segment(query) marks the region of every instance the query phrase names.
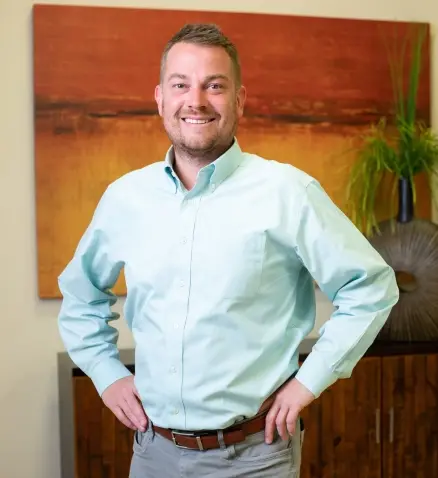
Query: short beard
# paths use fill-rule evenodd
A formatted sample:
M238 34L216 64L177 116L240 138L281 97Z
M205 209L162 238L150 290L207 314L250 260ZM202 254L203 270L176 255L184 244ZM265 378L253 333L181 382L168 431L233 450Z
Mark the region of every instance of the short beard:
M180 134L180 130L175 134L171 125L167 127L165 122L163 122L164 128L170 141L174 147L176 152L182 154L188 159L207 160L215 159L223 154L233 143L237 129L238 119L235 117L231 128L229 137L223 139L220 135L216 135L210 142L199 147L193 146L185 142L184 137ZM174 119L177 125L181 119L179 114L174 116ZM163 107L163 117L165 117L164 105Z

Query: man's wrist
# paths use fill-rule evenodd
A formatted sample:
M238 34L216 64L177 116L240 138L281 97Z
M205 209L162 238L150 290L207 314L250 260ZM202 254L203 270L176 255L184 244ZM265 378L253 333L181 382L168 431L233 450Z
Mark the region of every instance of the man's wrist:
M314 351L312 351L307 357L294 378L301 383L309 392L313 394L314 398L318 398L324 390L337 381L338 377L327 365L320 354Z
M119 379L132 375L132 374L122 362L115 358L110 358L98 363L89 374L89 376L93 382L100 396L111 385Z

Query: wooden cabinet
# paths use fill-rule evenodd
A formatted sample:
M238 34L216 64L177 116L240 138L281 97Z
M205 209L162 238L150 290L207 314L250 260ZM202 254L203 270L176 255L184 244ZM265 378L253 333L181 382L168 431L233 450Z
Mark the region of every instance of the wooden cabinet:
M302 414L306 428L302 459L301 478L438 478L438 348L432 348L437 352L384 355L381 350L372 350L358 363L350 379L338 381L309 406ZM122 425L103 404L90 379L76 372L71 378L73 387L71 393L73 399L72 436L74 455L71 459L64 459L62 478L119 478L128 476L132 452L133 432ZM71 451L61 450L64 454Z
M428 355L417 355L386 357L382 359L382 426L383 464L384 478L438 478L438 354Z
M74 382L73 391L74 396L75 458L75 478L127 478L129 474L129 469L132 456L133 436L134 432L123 425L116 419L114 415L103 403L90 379L85 376L73 377Z
M303 410L302 417L306 428L305 432L302 459L302 465L300 478L334 478L338 477L353 478L380 478L382 455L379 424L381 401L381 362L379 358L363 358L359 363L350 379L339 381L327 390L307 408Z
M337 381L302 413L306 429L303 449L301 478L438 478L438 354L424 354L383 357L365 357L357 365L350 379Z

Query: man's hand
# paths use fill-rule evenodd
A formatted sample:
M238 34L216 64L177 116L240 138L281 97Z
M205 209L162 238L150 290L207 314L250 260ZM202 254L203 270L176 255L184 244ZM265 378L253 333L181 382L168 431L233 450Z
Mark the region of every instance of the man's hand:
M140 401L140 397L135 385L133 376L129 376L118 380L109 386L102 394L102 399L105 405L111 410L121 423L134 430L140 430L143 432L146 430L147 418Z
M278 392L266 418L265 436L265 440L268 444L272 443L275 429L276 427L279 434L283 440L287 440L289 435L294 434L298 416L302 409L312 402L316 397L295 378L283 386Z

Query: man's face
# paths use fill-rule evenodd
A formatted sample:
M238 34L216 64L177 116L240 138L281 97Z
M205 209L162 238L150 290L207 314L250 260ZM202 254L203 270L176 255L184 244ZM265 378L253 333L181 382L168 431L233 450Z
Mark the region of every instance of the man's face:
M155 95L159 112L163 119L164 126L169 137L175 147L193 156L201 156L206 153L222 150L230 145L237 129L238 119L242 116L245 97L244 87L237 89L232 62L224 48L197 45L188 43L178 43L169 50L161 84L156 88Z

